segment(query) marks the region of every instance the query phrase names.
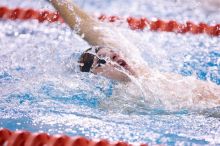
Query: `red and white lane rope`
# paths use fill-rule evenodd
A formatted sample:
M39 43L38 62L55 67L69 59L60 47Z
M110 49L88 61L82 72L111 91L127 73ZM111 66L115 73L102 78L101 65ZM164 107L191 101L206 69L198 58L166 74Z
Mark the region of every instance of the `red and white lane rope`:
M98 140L91 140L84 137L71 137L64 135L54 135L56 136L49 135L46 133L33 133L26 131L11 131L7 129L0 129L0 146L132 146L132 144L128 144L127 142L108 142L110 141L104 139ZM138 146L147 146L147 144L138 144L140 145L135 145Z
M140 18L128 17L126 20L129 26L132 30L144 30L145 28L154 31L174 32L177 33L186 33L199 34L203 33L207 34L211 36L220 36L220 24L218 24L211 26L205 23L202 23L196 24L190 21L186 22L185 24L179 23L178 22L173 20L167 21L165 21L160 19L154 20L156 21L149 20L146 18ZM24 20L35 19L39 21L40 22L48 21L49 22L55 22L59 21L60 22L64 22L58 12L53 12L45 10L43 11L28 9L19 8L11 9L7 7L0 7L0 18L4 19L17 20L15 19ZM115 22L124 20L124 19L117 16L110 16L102 15L97 18L101 21Z

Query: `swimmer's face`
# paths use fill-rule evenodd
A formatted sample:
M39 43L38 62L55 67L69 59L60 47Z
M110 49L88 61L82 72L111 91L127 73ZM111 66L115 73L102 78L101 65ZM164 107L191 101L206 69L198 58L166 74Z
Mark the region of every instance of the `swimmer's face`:
M129 75L134 75L134 73L133 71L122 56L114 51L108 48L102 48L97 51L96 51L95 55L93 52L94 58L90 69L90 73L91 72L95 74L99 74L106 77L114 80L123 81L130 81Z
M94 58L94 61L91 70L91 72L95 74L99 74L104 76L108 78L120 81L130 81L129 75L132 75L131 69L123 57L117 53L112 50L111 50L103 48L96 53L97 57ZM100 63L100 60L105 60L105 63L104 61Z

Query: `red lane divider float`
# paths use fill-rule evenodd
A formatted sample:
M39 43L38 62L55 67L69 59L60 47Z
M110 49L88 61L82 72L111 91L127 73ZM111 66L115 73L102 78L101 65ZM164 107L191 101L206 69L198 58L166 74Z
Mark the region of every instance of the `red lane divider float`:
M48 21L49 22L56 22L58 21L63 22L63 20L58 13L59 12L42 11L35 10L31 9L26 9L20 8L10 9L6 7L0 7L0 18L5 19L9 19L14 20L18 19L22 20L35 19L39 21L40 22Z
M53 136L49 135L46 133L33 133L26 131L11 131L7 129L0 129L0 146L132 146L132 145L125 142L115 142L113 143L103 139L101 140L94 141L83 137L71 137L64 135L57 135ZM139 146L147 146L147 144L139 144Z
M129 27L133 30L143 30L146 28L147 28L153 31L176 32L174 33L186 33L188 32L194 34L198 34L205 33L211 36L219 36L220 34L220 24L217 24L213 26L210 26L205 23L202 23L196 24L190 21L187 21L186 24L182 24L177 22L173 20L167 21L165 21L158 19L154 21L151 21L146 18L140 18L128 17L127 20ZM106 20L110 22L115 22L120 20L122 19L116 16L111 16L101 15L99 18L99 20L104 21Z
M173 32L178 33L186 33L188 32L194 34L198 34L205 33L211 36L219 36L220 34L220 24L218 24L211 26L205 23L202 23L196 24L190 21L189 21L184 24L179 23L173 20L169 21L165 21L158 19L154 21L149 20L146 18L140 18L128 17L126 20L129 26L132 30L143 30L146 28L155 31ZM5 19L9 19L14 20L18 19L22 20L35 19L39 21L40 22L48 21L49 22L55 22L59 21L60 22L64 22L64 21L61 17L58 12L51 12L46 10L42 11L30 9L26 9L20 8L10 9L6 7L0 7L0 18ZM124 19L117 16L110 16L102 15L97 18L101 21L115 22L119 21L124 20Z

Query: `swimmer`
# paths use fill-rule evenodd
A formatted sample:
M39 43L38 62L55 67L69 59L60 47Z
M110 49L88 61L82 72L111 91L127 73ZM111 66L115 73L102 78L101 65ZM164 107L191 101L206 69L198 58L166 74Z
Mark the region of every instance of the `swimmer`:
M88 14L82 10L77 6L70 0L51 0L51 2L57 10L58 10L65 21L71 28L75 30L78 35L82 36L83 39L89 43L92 47L83 52L79 60L79 67L82 72L90 72L94 74L99 74L108 78L122 82L126 84L132 81L132 78L137 78L143 85L144 90L152 96L161 97L161 99L166 96L172 98L179 99L183 99L182 101L188 102L190 97L192 104L200 102L207 104L203 101L212 101L213 105L220 105L220 87L215 84L211 82L207 82L199 80L193 77L184 77L180 75L173 73L166 73L157 71L147 66L143 66L144 63L136 62L130 59L126 61L126 57L117 52L124 52L128 55L131 55L131 53L125 51L132 50L132 54L136 53L137 49L134 44L130 43L124 36L113 30L113 28L105 27L97 20L93 18ZM140 60L141 58L135 59Z

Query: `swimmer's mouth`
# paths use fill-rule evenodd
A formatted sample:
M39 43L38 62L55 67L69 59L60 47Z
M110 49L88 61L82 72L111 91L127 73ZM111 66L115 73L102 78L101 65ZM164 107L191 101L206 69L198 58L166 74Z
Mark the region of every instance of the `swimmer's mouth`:
M119 66L126 70L130 72L130 69L127 63L125 63L127 62L122 59L118 59L116 62Z
M118 59L116 62L119 66L117 67L121 67L129 72L130 74L135 75L135 74L129 66L126 61L122 59Z
M125 67L127 66L127 64L123 59L119 59L118 61L117 59L117 62L120 66Z

